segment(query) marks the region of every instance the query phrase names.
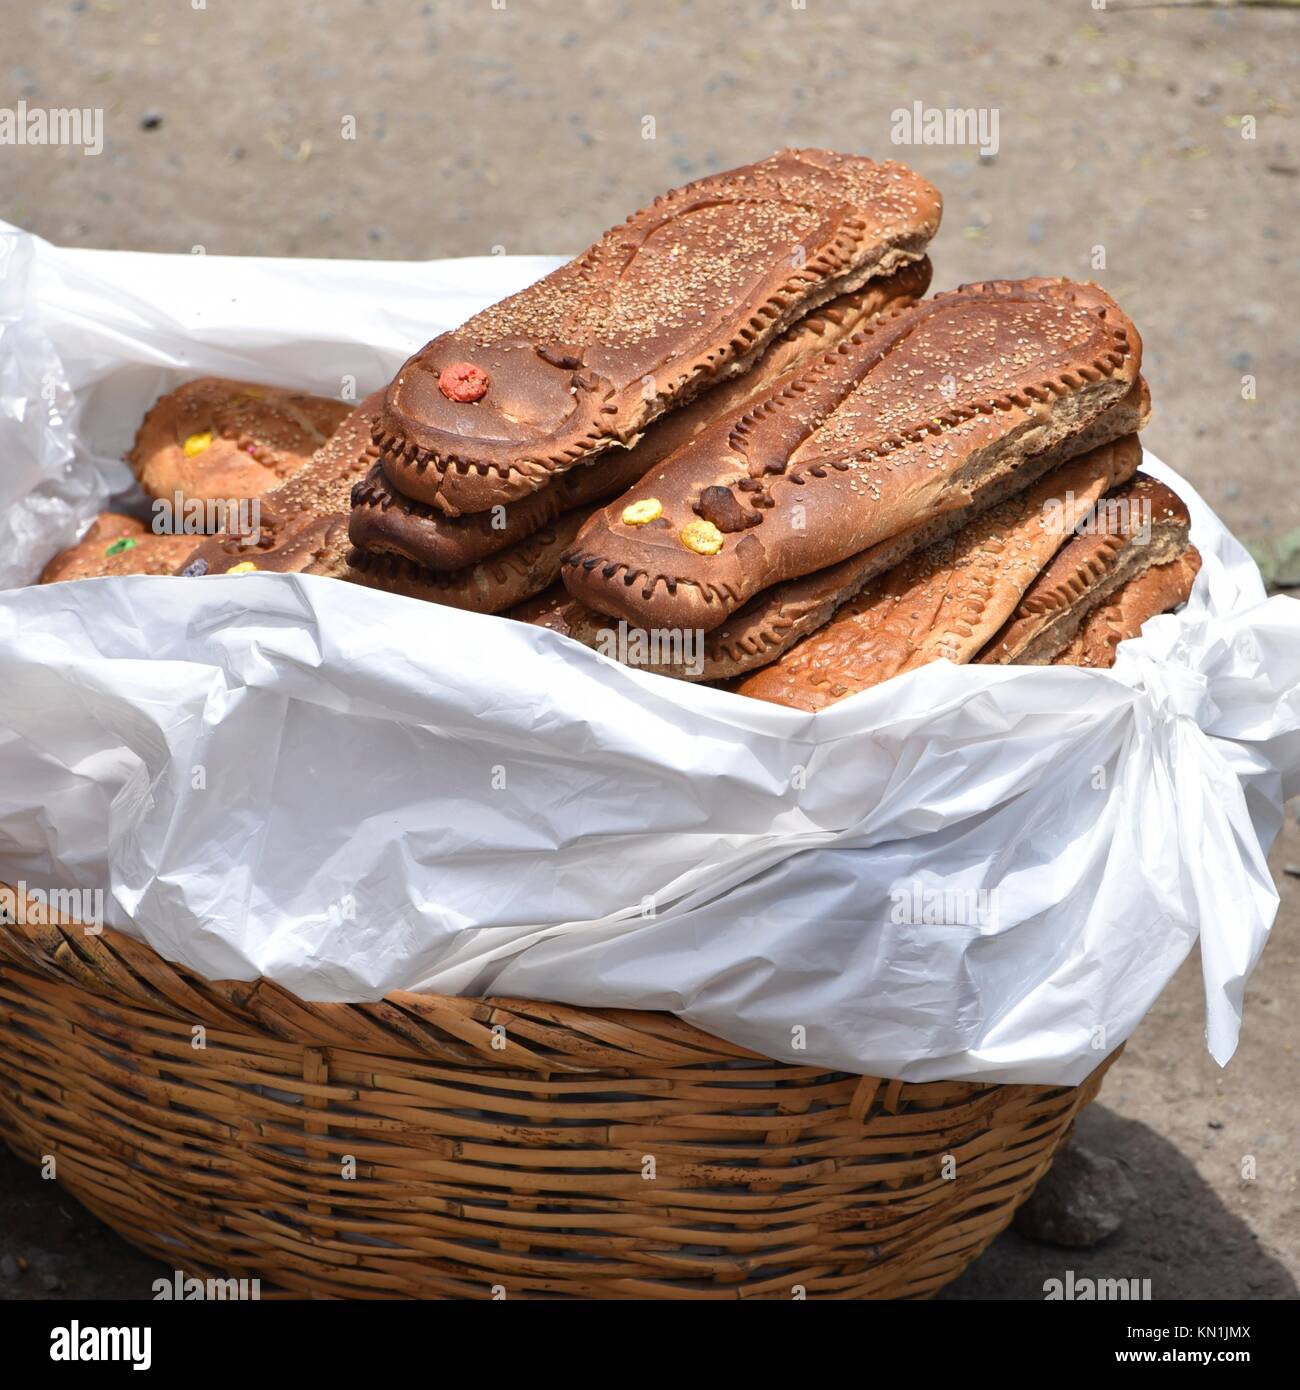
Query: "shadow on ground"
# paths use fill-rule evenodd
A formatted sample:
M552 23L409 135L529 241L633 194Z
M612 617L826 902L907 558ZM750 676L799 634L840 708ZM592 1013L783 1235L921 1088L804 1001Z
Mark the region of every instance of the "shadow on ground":
M1075 1278L1150 1279L1152 1298L1158 1300L1221 1299L1296 1299L1298 1286L1283 1264L1264 1250L1248 1224L1228 1209L1180 1150L1143 1123L1118 1116L1100 1104L1091 1105L1076 1124L1076 1142L1121 1163L1139 1196L1122 1229L1093 1249L1072 1250L1038 1244L1010 1230L939 1297L946 1299L1042 1299L1044 1282L1073 1270Z
M151 1299L153 1280L172 1275L155 1261L135 1250L54 1182L43 1179L37 1169L19 1159L0 1142L0 1300Z

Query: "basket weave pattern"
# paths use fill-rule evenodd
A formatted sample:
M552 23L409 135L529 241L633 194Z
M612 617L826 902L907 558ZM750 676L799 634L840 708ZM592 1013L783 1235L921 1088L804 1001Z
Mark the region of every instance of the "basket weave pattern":
M69 922L0 924L0 1134L28 1162L53 1154L62 1185L125 1238L186 1275L260 1277L265 1292L344 1297L833 1298L927 1296L958 1275L1003 1228L1045 1170L1075 1115L1096 1094L1106 1062L1080 1087L889 1081L770 1061L661 1013L584 1009L525 1001L397 994L370 1005L310 1005L269 982L207 982L108 927L96 936Z

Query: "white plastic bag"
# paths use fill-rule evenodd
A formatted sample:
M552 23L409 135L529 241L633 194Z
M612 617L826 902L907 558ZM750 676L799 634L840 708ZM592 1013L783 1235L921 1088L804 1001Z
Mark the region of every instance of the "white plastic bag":
M1265 596L1255 566L1188 485L1149 456L1145 466L1186 498L1205 565L1187 609L1152 621L1111 671L931 665L812 716L628 669L552 633L315 577L270 575L85 581L0 593L0 880L108 891L110 922L210 978L271 977L309 1000L372 1000L393 989L532 996L582 1005L669 1009L712 1032L775 1057L886 1076L1077 1083L1126 1038L1201 934L1210 1050L1222 1063L1235 1049L1243 990L1278 904L1264 861L1287 797L1300 792L1300 603ZM499 258L414 265L226 260L58 250L21 234L0 232L0 490L3 581L24 584L128 476L118 462L153 395L189 375L216 372L337 392L347 376L364 395L427 337L540 274L552 260Z

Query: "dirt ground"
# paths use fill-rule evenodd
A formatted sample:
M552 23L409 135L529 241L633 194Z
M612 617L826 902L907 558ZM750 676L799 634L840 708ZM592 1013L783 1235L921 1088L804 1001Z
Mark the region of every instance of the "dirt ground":
M102 107L104 151L3 147L0 217L64 244L188 252L401 258L577 250L664 188L790 144L826 145L908 160L945 192L947 216L932 250L938 287L997 276L1064 274L1103 282L1140 326L1156 411L1145 442L1189 477L1280 583L1300 584L1295 268L1298 178L1293 99L1300 8L1075 0L812 1L482 0L433 4L291 0L268 4L0 0L0 105ZM1079 1129L1085 1142L1123 1162L1141 1198L1125 1229L1093 1252L1061 1252L1007 1234L945 1297L1041 1298L1043 1279L1063 1274L1151 1278L1156 1298L1296 1297L1300 1263L1296 999L1300 999L1300 877L1300 830L1292 818L1271 857L1283 902L1274 937L1250 986L1241 1049L1223 1072L1205 1054L1198 963L1190 960L1132 1040ZM0 1297L145 1297L155 1269L49 1184L0 1152ZM973 147L892 145L891 113L914 102L997 111L998 148L984 157ZM1249 1154L1259 1176L1239 1176Z

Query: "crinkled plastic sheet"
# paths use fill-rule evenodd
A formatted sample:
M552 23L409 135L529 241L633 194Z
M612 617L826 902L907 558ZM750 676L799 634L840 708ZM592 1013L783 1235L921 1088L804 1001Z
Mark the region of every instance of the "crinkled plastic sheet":
M310 1000L370 1000L397 988L671 1010L707 1030L775 1057L894 1077L1076 1083L1131 1032L1200 935L1210 1052L1223 1063L1236 1047L1243 991L1277 909L1264 855L1300 782L1300 603L1265 596L1255 566L1187 483L1148 455L1145 466L1187 499L1205 564L1189 605L1123 646L1115 670L929 666L812 716L630 670L549 632L313 577L257 574L186 581L142 577L13 589L0 599L0 879L107 891L110 922L209 978L269 977ZM337 392L347 376L364 395L429 335L539 275L552 260L507 257L417 264L247 260L66 251L0 228L0 583L25 585L129 477L119 460L153 396L191 374L216 372Z

